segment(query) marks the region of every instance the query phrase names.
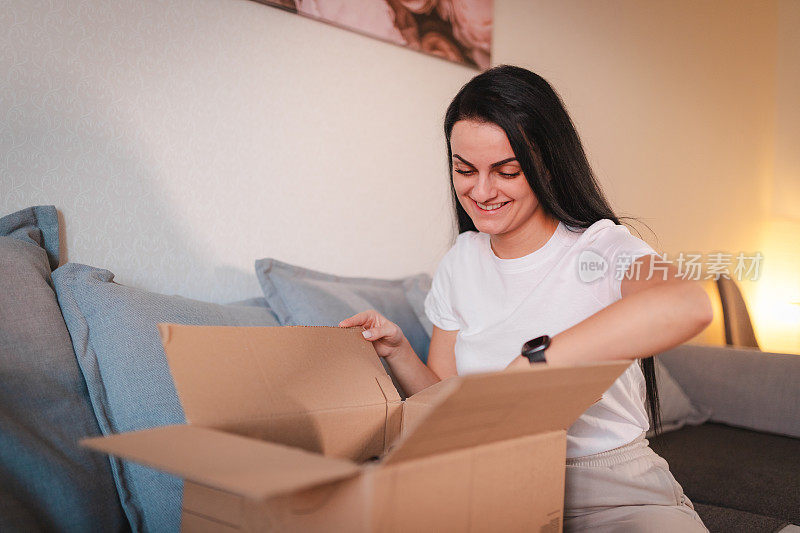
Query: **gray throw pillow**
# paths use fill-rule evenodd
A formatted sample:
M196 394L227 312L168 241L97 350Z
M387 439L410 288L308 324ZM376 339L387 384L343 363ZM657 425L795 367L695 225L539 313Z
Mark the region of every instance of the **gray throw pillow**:
M129 529L116 492L109 464L106 458L78 446L77 441L81 438L100 434L83 379L78 367L68 332L51 285L51 266L57 266L59 254L59 231L56 210L54 206L37 206L0 218L0 531L119 531Z
M255 267L264 295L270 307L276 314L281 325L311 325L336 326L342 320L367 309L375 309L400 327L416 353L424 363L427 359L430 337L415 311L414 306L419 307L418 296L420 286L424 286L428 273L393 280L357 277L347 277L332 275L293 265L269 258L256 261Z
M406 297L416 316L425 330L429 338L432 336L433 329L433 325L424 310L424 301L431 287L432 279L429 274L420 274L403 280L403 287Z
M680 386L672 377L667 369L660 361L658 356L655 356L655 371L659 397L661 421L663 433L679 429L685 425L698 425L707 421L711 415L710 409L695 406ZM651 420L651 429L648 433L648 437L654 436Z
M257 305L219 305L179 297L156 294L114 283L112 272L84 265L68 263L52 273L56 291L101 430L104 435L185 422L185 417L176 393L157 328L157 323L166 322L193 325L277 326L275 315L267 308ZM159 531L179 531L183 480L165 473L131 462L110 458L120 498L134 530Z

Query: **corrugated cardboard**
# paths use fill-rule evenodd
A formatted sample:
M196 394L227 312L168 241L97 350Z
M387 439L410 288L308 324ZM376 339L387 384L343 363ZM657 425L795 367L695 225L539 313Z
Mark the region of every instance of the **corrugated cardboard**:
M371 345L361 337L361 328L307 327L215 327L160 324L160 332L175 385L188 423L83 440L85 446L178 475L185 479L182 522L183 531L259 531L267 529L286 531L560 531L562 522L566 437L566 429L594 402L632 362L624 361L557 367L538 365L529 369L449 378L402 401Z

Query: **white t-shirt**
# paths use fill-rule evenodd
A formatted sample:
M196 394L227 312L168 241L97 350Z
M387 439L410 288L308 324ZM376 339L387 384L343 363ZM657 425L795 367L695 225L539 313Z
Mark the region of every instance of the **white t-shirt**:
M646 242L630 234L627 228L604 218L576 234L561 222L547 243L537 250L520 258L500 259L491 251L489 234L472 231L461 233L439 264L424 303L425 313L434 325L444 330L458 330L455 354L458 375L502 370L519 354L523 342L543 334L552 336L574 325L621 298L620 285L625 270L636 257L656 253ZM609 450L627 443L650 428L645 406L645 382L638 361L634 361L603 395L601 400L593 405L567 430L567 457L577 457Z

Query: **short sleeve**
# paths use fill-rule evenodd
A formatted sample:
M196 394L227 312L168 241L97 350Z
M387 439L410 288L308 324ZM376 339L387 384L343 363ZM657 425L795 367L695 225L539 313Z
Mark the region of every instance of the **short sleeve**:
M432 280L431 287L424 301L424 310L426 315L431 322L440 329L451 331L460 329L460 324L452 308L452 280L448 263L449 253L440 262L434 275Z
M631 264L638 258L645 255L654 254L660 257L658 253L648 244L644 241L630 234L626 227L625 230L616 240L615 246L611 250L607 258L609 266L606 277L606 286L612 298L612 302L621 299L621 285L623 278ZM638 274L641 276L647 276L648 272L643 271Z

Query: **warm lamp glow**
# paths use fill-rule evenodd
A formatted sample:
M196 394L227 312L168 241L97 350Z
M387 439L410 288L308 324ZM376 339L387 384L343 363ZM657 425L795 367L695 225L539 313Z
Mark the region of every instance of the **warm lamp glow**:
M772 291L766 288L759 290L753 310L754 320L754 328L762 350L766 351L800 353L800 310L800 306L783 301L779 292L774 286Z
M762 239L763 268L760 278L756 281L742 283L742 290L747 301L757 338L762 350L775 352L800 353L800 237L800 220L774 219L766 224Z

